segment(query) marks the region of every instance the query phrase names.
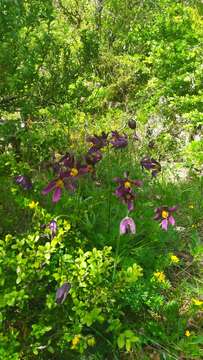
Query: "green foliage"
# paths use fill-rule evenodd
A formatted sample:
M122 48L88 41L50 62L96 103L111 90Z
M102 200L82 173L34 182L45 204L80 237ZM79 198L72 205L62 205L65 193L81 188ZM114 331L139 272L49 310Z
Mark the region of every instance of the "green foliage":
M1 288L0 311L0 358L9 360L54 359L149 359L202 359L202 285L201 281L202 249L201 241L203 204L202 167L203 160L202 133L203 120L202 113L203 84L202 65L203 45L202 1L174 1L170 0L146 1L99 0L13 1L0 0L0 24L1 30L0 57L0 176L1 183L0 204L0 284ZM52 168L65 153L74 153L82 162L91 144L86 141L89 135L114 130L127 134L129 138L128 148L114 150L110 145L102 149L102 161L95 166L96 172L75 180L78 186L75 193L63 188L63 194L59 203L53 205L50 195L46 197L41 194L42 189L56 176ZM130 215L124 211L125 207L113 194L116 186L113 180L129 170L131 179L142 179L144 185L136 191L135 209ZM178 209L175 215L176 226L163 231L154 219L154 209L162 205L172 206L178 204ZM140 160L146 155L161 162L161 172L154 178L140 167ZM136 224L136 233L118 237L120 220L127 215L132 216ZM56 290L66 282L71 284L70 291L62 305L56 303ZM32 179L33 189L25 189L14 181L19 174ZM130 118L136 119L138 140L133 142L133 131L126 126ZM50 228L52 219L57 222L57 231L54 235Z

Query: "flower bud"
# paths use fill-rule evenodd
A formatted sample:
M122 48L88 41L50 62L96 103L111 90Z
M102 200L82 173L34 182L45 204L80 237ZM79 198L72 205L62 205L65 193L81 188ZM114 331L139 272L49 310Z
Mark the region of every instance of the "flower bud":
M130 119L128 122L128 124L129 128L134 129L136 129L136 121L134 119Z

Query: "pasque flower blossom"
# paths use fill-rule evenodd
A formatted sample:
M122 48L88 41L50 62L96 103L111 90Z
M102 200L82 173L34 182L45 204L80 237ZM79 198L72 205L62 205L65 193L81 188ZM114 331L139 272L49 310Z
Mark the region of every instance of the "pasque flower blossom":
M152 176L155 177L158 173L159 172L161 171L161 167L160 163L156 160L152 158L146 157L144 158L140 161L141 167L147 169L145 170L151 171Z
M45 195L49 193L50 191L54 190L52 201L56 203L60 200L62 192L62 190L65 186L66 190L75 191L76 187L76 179L80 176L88 173L89 171L88 164L83 165L78 161L74 158L74 156L70 154L67 154L63 157L62 157L59 163L60 164L60 171L57 178L53 180L43 189L42 194Z
M94 165L93 166L102 159L102 155L101 151L93 147L89 149L87 155L85 157L86 163L90 165Z
M15 177L15 180L16 184L20 185L24 190L30 190L32 187L32 183L29 177L24 175L19 175Z
M90 149L94 149L98 150L106 146L107 146L108 142L107 137L108 139L108 134L107 134L104 132L103 131L101 135L98 135L94 134L93 136L89 136L87 137L87 141L92 143L92 148Z
M65 168L66 166L66 170L64 173L64 177L66 178L70 178L74 179L78 177L87 173L88 173L88 169L86 164L82 165L80 161L76 160L74 156L69 154L68 155L63 161Z
M177 210L177 206L172 207L164 206L160 206L162 207L158 207L155 211L155 215L154 219L160 221L161 221L161 226L163 230L167 231L168 229L169 224L171 224L173 227L175 224L175 220L172 214Z
M71 284L70 284L66 282L61 286L61 287L57 289L56 294L56 303L58 304L62 304L65 300L66 299L71 287Z
M128 138L126 134L121 135L117 132L119 131L112 131L111 136L112 136L110 142L114 148L123 148L127 146L128 144Z
M65 181L64 183L65 178L65 174L63 173L62 172L58 178L51 181L49 183L42 191L42 194L45 195L46 195L53 190L54 192L52 197L52 201L55 203L59 201L61 197L62 191L63 187L64 189Z
M120 235L131 233L131 234L135 234L136 230L136 226L134 220L130 217L126 216L128 217L123 218L120 223Z
M125 178L116 178L113 180L119 184L115 191L115 195L125 204L128 206L128 210L131 211L134 209L134 203L135 195L133 191L133 186L138 186L138 187L142 186L142 181L140 180L132 180L128 177L128 173L126 173L124 174Z
M51 234L51 239L52 239L56 236L57 232L57 222L54 220L52 220L49 224L49 226L48 224Z

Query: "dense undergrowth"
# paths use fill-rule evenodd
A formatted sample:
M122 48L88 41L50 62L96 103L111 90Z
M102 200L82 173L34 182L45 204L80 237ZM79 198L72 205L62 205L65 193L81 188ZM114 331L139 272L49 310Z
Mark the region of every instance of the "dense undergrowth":
M109 359L199 360L203 358L203 298L202 275L203 191L202 168L203 155L202 138L202 60L203 50L202 1L196 1L92 1L20 1L10 2L1 0L0 4L2 37L0 63L2 67L0 89L0 175L1 181L0 204L0 271L1 275L0 324L0 358L9 360L50 359L81 359L98 360Z

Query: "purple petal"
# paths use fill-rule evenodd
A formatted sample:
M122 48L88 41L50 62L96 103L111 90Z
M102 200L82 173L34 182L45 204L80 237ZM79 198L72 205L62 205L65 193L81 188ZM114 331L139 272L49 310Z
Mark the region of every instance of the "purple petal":
M117 187L115 191L115 195L118 197L122 197L125 193L126 191L122 188L124 187L121 186Z
M62 191L63 190L59 187L57 187L54 192L53 194L52 201L55 203L59 201L61 197Z
M68 153L59 161L63 161L64 166L70 168L74 167L75 159L74 160L74 155Z
M164 219L163 221L162 219L161 225L162 229L166 231L168 230L168 219Z
M78 170L78 175L83 175L88 173L89 171L87 166L86 165L82 165Z
M15 177L16 184L20 185L24 190L28 190L32 188L32 183L29 177L28 176L20 175Z
M113 179L114 182L121 183L123 182L123 179L122 179L118 177L117 177Z
M127 202L128 210L131 211L134 209L134 204L132 200L128 200Z
M52 190L54 189L56 185L56 181L54 180L50 181L50 183L46 186L48 187L45 187L42 191L42 195L46 195L47 194Z
M159 171L155 170L153 171L152 172L152 177L156 177L158 173L158 172Z
M155 209L155 213L154 220L160 220L162 218L161 213L162 209L160 207Z
M61 287L57 289L56 296L56 300L57 304L62 304L65 300L70 290L71 286L69 283L64 283Z
M175 212L176 211L178 207L176 206L171 207L169 208L169 212Z
M140 180L135 180L134 179L133 184L139 187L141 187L143 184L144 183Z
M174 226L175 224L175 220L173 216L171 214L168 219L170 224Z
M51 181L47 186L48 187L46 187L42 190L42 194L45 195L49 193L49 192L55 188L56 182L55 180Z
M49 224L49 228L51 232L51 236L52 240L56 235L57 231L57 222L54 220L52 220Z
M136 226L133 219L129 217L125 217L125 218L121 220L120 225L120 234L122 235L128 233L130 233L135 234L136 230Z
M65 187L66 189L72 191L73 193L76 189L77 188L75 183L73 182L67 182L66 184L65 182Z

